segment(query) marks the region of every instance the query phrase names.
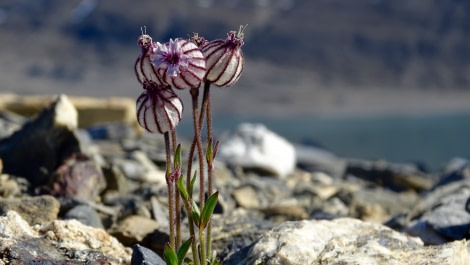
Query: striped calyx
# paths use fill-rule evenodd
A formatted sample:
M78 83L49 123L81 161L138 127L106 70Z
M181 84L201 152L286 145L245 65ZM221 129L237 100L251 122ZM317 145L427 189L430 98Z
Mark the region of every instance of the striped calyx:
M150 57L156 47L156 45L152 40L150 36L143 33L139 38L137 43L141 48L141 53L138 57L134 65L135 71L136 76L138 81L142 84L147 81L151 81L155 82L159 84L164 84L163 80L158 77L156 70L153 66L151 62Z
M181 101L171 88L169 85L160 85L152 81L148 81L143 84L145 90L138 98L136 103L137 113L137 119L140 126L149 132L155 132L164 133L173 130L181 120L183 109L183 105Z
M206 80L220 87L230 86L238 80L242 72L244 65L244 59L241 47L244 43L243 38L243 27L241 27L239 32L230 31L226 40L215 40L203 45L201 49L206 61L206 65L207 71L205 79Z
M170 42L163 44L157 42L152 54L151 55L151 60L157 72L159 78L167 84L179 89L190 88L195 88L199 86L206 73L205 60L201 51L192 41L179 39L174 40L170 39Z

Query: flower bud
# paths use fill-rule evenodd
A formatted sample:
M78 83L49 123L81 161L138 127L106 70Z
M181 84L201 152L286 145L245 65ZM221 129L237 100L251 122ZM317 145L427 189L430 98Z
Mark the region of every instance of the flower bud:
M136 105L137 109L137 118L139 125L149 132L155 132L164 133L174 129L177 126L181 119L183 110L183 106L181 101L171 88L169 85L160 85L152 81L148 81L143 83L145 91L138 97Z
M155 82L159 84L165 83L158 77L157 73L152 64L150 59L150 55L152 54L154 49L156 48L156 44L152 40L152 38L143 31L141 35L138 40L138 44L141 48L141 53L137 59L134 66L135 68L135 73L138 81L142 84L146 81L151 81Z
M242 72L244 65L244 58L240 47L244 44L243 37L243 27L242 26L237 34L235 31L230 31L226 40L215 40L208 43L203 46L202 49L203 54L206 59L206 63L207 73L205 79L210 82L218 86L223 87L230 86L238 80Z
M187 40L179 39L173 40L171 38L169 43L161 44L157 42L154 52L151 56L152 62L157 70L159 77L166 83L178 89L190 88L194 88L199 86L206 73L205 60L199 48L192 42Z

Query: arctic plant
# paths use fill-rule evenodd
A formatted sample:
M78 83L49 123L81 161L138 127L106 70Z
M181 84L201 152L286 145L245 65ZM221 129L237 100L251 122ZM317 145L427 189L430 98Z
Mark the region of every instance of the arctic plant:
M225 39L209 41L197 34L188 39L174 38L165 43L155 42L144 30L138 40L141 51L135 63L135 74L143 90L136 103L138 124L148 132L163 134L166 148L166 179L168 194L170 241L166 245L164 252L165 262L170 265L178 265L184 262L197 265L221 264L211 249L211 218L218 199L218 193L215 189L214 184L213 162L217 154L218 140L214 143L212 133L212 118L210 94L211 83L219 87L230 86L237 82L241 75L244 65L244 58L241 48L244 44L244 28L242 25L238 31L230 31ZM189 90L191 97L194 136L187 160L187 168L185 174L182 169L181 149L177 139L176 129L182 118L183 104L174 89ZM189 225L190 237L183 242L181 234L181 208L185 209ZM196 151L199 163L198 173L191 176L193 158ZM198 200L193 199L193 186L199 180L199 193ZM201 133L204 121L206 126L205 149ZM192 251L192 260L184 260L190 247ZM201 87L203 91L201 106L198 105ZM204 172L207 172L207 187L205 187Z

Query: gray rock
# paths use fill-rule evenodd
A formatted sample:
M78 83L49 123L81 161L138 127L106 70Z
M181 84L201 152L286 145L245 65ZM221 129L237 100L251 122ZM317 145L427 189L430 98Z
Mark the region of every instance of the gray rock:
M341 178L344 174L346 167L346 159L338 157L334 154L324 149L316 147L310 146L299 145L295 145L296 156L297 160L297 166L300 168L310 172L323 172L335 178Z
M467 179L462 181L454 182L436 188L431 192L427 194L423 201L416 206L410 213L411 222L404 228L404 231L412 235L422 238L425 243L430 244L434 244L438 242L467 238L469 237L470 223L470 213L466 211L466 206L467 202L470 197L470 180ZM434 231L434 237L430 237L429 229ZM423 226L424 222L426 229L418 229Z
M133 138L136 136L136 132L134 128L129 124L122 122L109 122L105 123L95 124L87 129L88 132L93 139L102 140L104 139L109 140L120 140L128 138Z
M77 126L77 111L65 95L61 95L50 107L43 110L38 117L25 124L21 129L17 131L9 137L0 141L0 157L3 161L4 168L3 169L4 173L24 177L34 186L46 184L50 176L66 157L73 153L80 152L79 140L77 138L74 131Z
M396 164L381 160L373 161L354 159L349 159L347 165L345 172L345 176L351 175L380 185L394 191L405 191L410 190L421 191L430 189L432 187L433 183L432 177L421 171L416 165L410 164Z
M104 228L101 220L96 210L91 207L87 205L77 205L71 209L65 214L63 218L64 220L73 219L80 221L81 223L92 227L99 228L103 229Z
M213 249L217 251L218 255L221 259L227 259L232 256L237 254L240 250L249 246L259 238L263 234L271 229L274 225L272 221L264 219L264 215L257 211L248 211L242 208L238 208L223 216L219 215L213 215L212 224L213 228L212 231Z
M115 165L109 165L111 166L103 167L102 169L107 185L105 191L103 192L116 192L121 194L125 194L129 190L129 185L124 174L120 169L120 168Z
M273 132L268 130L264 125L244 123L239 125L239 127L224 140L222 141L216 158L230 166L237 166L249 169L257 170L263 174L276 176L283 178L293 172L296 164L296 159L294 146L286 140Z
M407 236L382 225L369 223L349 218L341 218L333 220L286 222L272 229L257 240L251 247L243 249L241 255L233 255L223 263L227 265L236 264L256 264L263 262L267 265L281 264L286 265L294 264L298 265L325 264L444 264L467 264L470 257L469 248L469 243L465 241L457 241L439 246L425 247L420 239Z
M130 265L166 265L165 261L158 255L156 253L149 249L138 244L135 244L132 249L133 251Z
M54 197L47 195L31 197L26 196L19 198L0 198L0 215L5 215L10 211L14 211L18 214L31 225L41 224L42 225L57 219L58 214L60 205L58 201Z

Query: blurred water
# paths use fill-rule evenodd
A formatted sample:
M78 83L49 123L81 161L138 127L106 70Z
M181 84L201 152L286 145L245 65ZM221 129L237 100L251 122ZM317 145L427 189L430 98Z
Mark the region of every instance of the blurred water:
M368 117L318 118L307 118L303 117L290 119L262 118L253 118L215 117L213 124L215 134L220 134L225 131L234 129L241 122L257 122L264 123L267 127L295 143L312 144L319 145L334 152L340 156L373 159L385 159L392 162L415 162L424 164L429 171L439 171L452 157L470 157L470 142L468 138L470 134L470 113L454 113L452 114L432 114L424 115ZM189 135L190 129L190 124L184 122L181 127L183 135Z

